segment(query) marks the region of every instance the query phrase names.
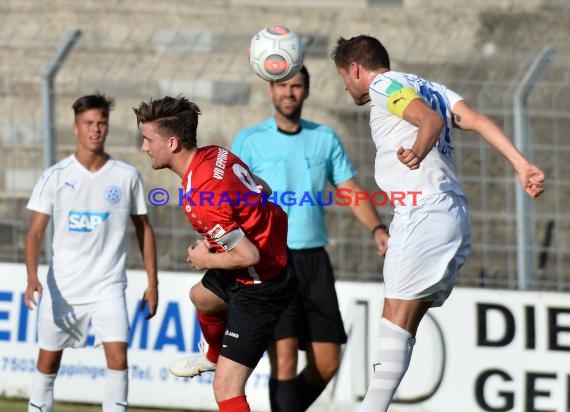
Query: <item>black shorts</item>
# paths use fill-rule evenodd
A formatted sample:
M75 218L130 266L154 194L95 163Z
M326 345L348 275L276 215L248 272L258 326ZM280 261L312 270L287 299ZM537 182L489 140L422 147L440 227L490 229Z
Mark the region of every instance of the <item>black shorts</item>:
M281 314L288 304L297 289L290 256L289 263L283 271L271 280L258 284L246 285L236 282L230 271L211 269L206 272L202 279L202 284L222 299L228 304L228 316L220 354L225 357L253 369L257 365L273 336L273 330Z
M291 250L297 280L298 290L286 309L282 314L275 329L274 338L279 339L294 337L298 338L302 349L307 342L325 342L342 344L347 342L347 338L339 308L335 285L334 275L328 254L324 248L313 248L315 249Z

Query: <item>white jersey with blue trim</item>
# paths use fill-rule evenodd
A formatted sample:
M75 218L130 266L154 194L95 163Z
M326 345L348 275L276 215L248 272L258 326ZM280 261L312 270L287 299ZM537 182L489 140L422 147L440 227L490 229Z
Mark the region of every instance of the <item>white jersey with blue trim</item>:
M422 196L445 192L453 192L464 196L464 191L457 177L454 164L454 149L452 139L452 115L451 110L455 104L463 98L451 90L440 84L426 80L416 75L392 71L377 75L369 89L371 101L370 128L376 148L375 169L375 179L379 187L386 192L421 192L417 199L420 203ZM445 124L436 144L421 163L419 169L411 170L397 159L396 153L399 147L411 148L417 136L418 128L394 114L388 109L388 100L390 95L404 88L412 88L419 97L431 108L439 114Z
M141 177L137 170L128 164L111 157L102 168L95 172L91 172L84 167L71 155L52 166L44 172L35 186L27 205L27 209L51 215L54 228L53 257L48 274L47 283L44 293L54 301L64 301L70 304L88 303L105 298L123 295L126 285L125 263L126 257L126 240L127 226L131 215L143 215L147 214Z

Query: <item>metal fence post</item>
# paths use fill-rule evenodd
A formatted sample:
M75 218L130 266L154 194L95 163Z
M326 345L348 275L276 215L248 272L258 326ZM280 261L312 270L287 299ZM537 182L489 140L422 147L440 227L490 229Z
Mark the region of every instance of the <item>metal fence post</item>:
M81 31L77 29L72 29L66 36L57 51L48 64L41 81L41 91L43 118L44 148L43 162L45 170L55 163L56 155L54 113L55 113L54 102L54 79L62 64L68 55L74 45L81 35ZM44 250L47 262L51 261L52 255L53 225L51 221L46 231Z
M528 158L529 140L528 107L528 99L536 84L549 66L556 52L552 47L546 46L535 58L516 88L513 99L514 137L515 146ZM517 266L518 288L523 291L533 285L533 265L532 252L530 247L532 243L532 222L529 215L530 200L517 181L516 186L516 208L517 242Z

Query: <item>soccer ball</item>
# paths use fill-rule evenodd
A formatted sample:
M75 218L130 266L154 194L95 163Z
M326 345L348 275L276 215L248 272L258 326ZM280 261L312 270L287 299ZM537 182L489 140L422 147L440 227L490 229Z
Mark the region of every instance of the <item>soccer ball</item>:
M286 27L280 26L271 26L263 29L252 37L249 52L249 63L255 73L264 80L276 82L284 81L289 79L299 72L303 64L303 49L301 39L298 35Z

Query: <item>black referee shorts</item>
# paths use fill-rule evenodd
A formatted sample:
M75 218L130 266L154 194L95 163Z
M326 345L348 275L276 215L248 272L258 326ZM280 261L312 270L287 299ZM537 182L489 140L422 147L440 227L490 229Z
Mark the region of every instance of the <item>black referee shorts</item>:
M215 269L207 270L202 279L202 284L222 299L228 304L228 315L225 334L222 342L221 355L234 361L251 368L255 368L268 346L268 342L272 339L274 328L281 314L289 303L296 290L296 282L290 256L287 267L279 274L269 281L257 284L247 285L236 282L230 271Z
M309 342L325 342L342 344L346 343L347 339L342 318L340 313L335 286L335 278L328 254L324 248L312 248L314 249L291 250L297 281L298 290L281 316L275 329L274 338L279 339L294 337L298 338L302 349Z

